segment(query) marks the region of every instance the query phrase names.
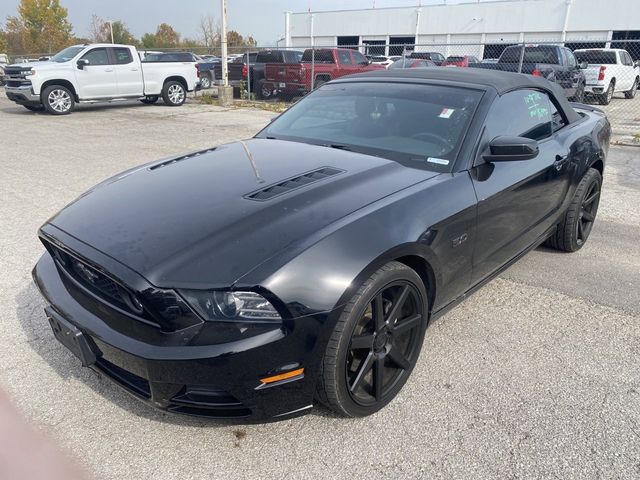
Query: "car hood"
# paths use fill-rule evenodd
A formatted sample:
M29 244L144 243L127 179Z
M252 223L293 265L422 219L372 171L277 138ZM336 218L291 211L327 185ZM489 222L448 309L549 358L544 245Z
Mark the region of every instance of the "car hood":
M48 221L58 228L134 270L156 286L171 288L211 288L227 286L263 262L324 227L366 205L438 174L431 172L408 168L386 159L314 145L276 140L254 139L220 146L207 151L145 165L116 176L94 187ZM326 167L331 168L318 175L310 173ZM293 177L293 182L282 183Z
M25 69L40 67L45 67L58 66L63 64L49 61L33 61L31 62L27 62L8 65L8 67Z

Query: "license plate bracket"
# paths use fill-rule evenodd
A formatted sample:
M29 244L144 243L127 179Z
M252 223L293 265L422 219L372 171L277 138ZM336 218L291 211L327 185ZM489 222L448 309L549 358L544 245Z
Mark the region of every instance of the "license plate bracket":
M81 360L83 366L88 367L96 362L96 356L86 336L78 328L49 309L45 309L48 320L56 339Z

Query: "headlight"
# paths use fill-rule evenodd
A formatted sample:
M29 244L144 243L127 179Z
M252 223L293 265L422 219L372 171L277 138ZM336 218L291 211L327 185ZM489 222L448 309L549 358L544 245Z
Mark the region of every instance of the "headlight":
M242 291L214 291L192 290L180 290L180 293L189 304L206 320L212 321L235 322L278 322L282 320L281 316L269 301L261 295L254 292Z
M32 69L23 73L25 74L23 75L28 76L34 75L36 74L36 70Z

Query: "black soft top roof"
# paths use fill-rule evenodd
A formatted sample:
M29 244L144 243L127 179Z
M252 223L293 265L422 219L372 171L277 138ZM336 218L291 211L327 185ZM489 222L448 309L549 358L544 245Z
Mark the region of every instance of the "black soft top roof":
M367 78L384 79L412 79L433 80L439 83L453 82L461 84L495 90L500 95L516 89L528 88L545 90L554 96L559 107L564 111L569 123L573 123L581 118L571 106L566 97L563 90L560 86L541 77L489 69L434 67L430 68L420 68L389 70L375 70L338 79L363 79Z

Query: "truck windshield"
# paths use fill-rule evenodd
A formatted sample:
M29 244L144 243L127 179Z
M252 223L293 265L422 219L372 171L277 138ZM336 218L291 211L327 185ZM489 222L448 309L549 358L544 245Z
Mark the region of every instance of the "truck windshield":
M326 85L305 97L284 113L258 134L257 138L271 138L315 144L382 157L397 161L411 167L439 171L448 171L452 165L465 133L482 95L481 91L466 88L417 84L365 82L350 82Z
M522 63L536 63L559 64L557 48L553 46L526 46ZM522 49L522 47L509 47L504 51L499 60L499 63L519 63Z
M589 64L601 65L602 64L616 64L616 54L612 51L607 51L589 50L587 51L574 52L578 62L586 62Z
M73 46L65 49L50 58L50 61L61 63L69 61L72 59L86 47L83 46Z

